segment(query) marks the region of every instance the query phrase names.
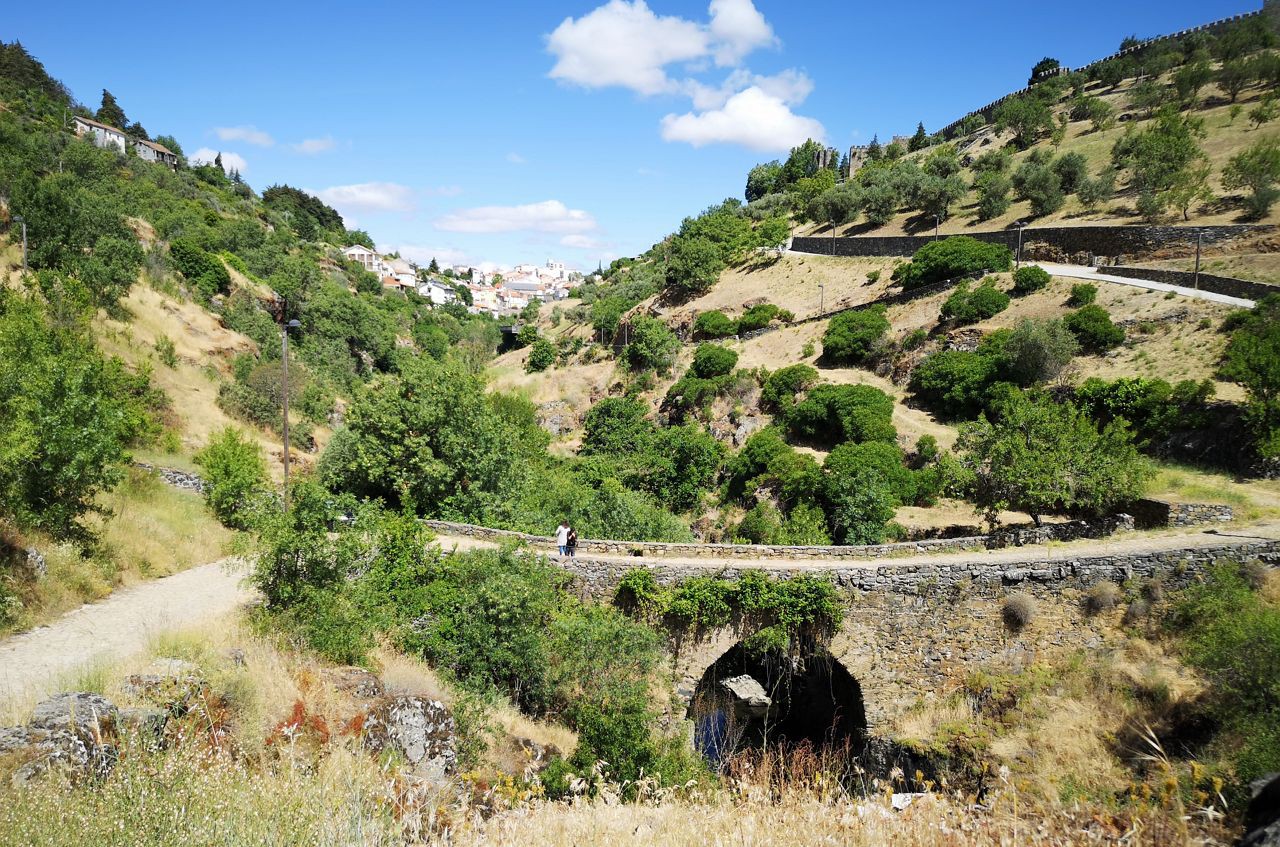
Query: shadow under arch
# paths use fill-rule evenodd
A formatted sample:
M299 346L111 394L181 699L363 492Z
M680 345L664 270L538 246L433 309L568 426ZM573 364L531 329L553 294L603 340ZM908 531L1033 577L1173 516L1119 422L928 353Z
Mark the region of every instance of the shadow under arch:
M837 659L820 646L793 656L776 650L754 652L739 641L706 669L698 683L687 712L694 725L694 747L714 765L739 752L766 747L809 745L858 757L865 749L869 732L861 685Z

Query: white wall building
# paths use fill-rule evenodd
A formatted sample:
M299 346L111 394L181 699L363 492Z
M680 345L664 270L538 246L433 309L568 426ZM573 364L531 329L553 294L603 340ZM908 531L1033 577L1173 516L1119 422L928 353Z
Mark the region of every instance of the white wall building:
M73 121L74 132L79 136L91 135L96 146L102 148L113 147L121 153L127 152L128 138L122 130L107 125L84 117L74 116Z
M361 245L354 245L343 249L344 255L350 260L357 262L367 271L374 273L379 273L381 261L377 252Z

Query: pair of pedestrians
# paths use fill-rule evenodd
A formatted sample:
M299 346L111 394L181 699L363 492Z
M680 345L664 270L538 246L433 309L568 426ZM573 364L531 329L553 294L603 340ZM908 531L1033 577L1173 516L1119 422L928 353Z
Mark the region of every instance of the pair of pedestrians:
M567 556L572 557L576 555L576 551L578 540L576 531L569 525L567 521L562 520L555 533L556 542L561 556Z

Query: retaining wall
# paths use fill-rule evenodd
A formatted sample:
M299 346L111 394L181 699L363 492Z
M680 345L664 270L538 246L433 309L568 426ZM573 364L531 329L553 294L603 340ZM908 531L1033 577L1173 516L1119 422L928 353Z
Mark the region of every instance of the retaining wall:
M1189 288L1195 288L1229 296L1252 300L1258 300L1271 294L1280 294L1280 286L1201 273L1198 277L1195 273L1168 269L1158 269L1123 266L1110 266L1103 269L1106 274L1158 282Z
M1046 244L1066 254L1086 254L1105 257L1139 256L1176 246L1195 246L1198 232L1205 246L1234 241L1248 236L1275 233L1274 225L1223 225L1200 227L1149 226L1096 226L1027 228L1023 230L1024 259L1027 246L1032 243ZM917 236L794 237L791 250L813 254L858 257L881 256L910 256L935 239L933 235ZM1003 244L1016 251L1018 243L1018 230L1009 230L961 233L985 242Z
M1234 511L1230 506L1219 504L1187 503L1176 503L1149 498L1145 498L1127 505L1126 510L1132 514L1137 526L1143 528L1166 527L1189 527L1210 524L1231 522L1234 518Z

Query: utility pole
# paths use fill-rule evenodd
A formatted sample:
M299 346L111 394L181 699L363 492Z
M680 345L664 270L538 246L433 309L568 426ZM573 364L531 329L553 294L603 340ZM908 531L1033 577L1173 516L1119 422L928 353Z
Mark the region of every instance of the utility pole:
M283 424L282 428L283 438L284 501L284 511L288 513L290 504L289 479L290 456L289 451L289 393L288 370L288 331L299 327L300 323L295 319L285 322L281 330L282 348L282 386Z
M22 260L23 274L25 275L28 270L28 253L27 230L27 225L23 216L19 215L14 215L13 221L20 224L22 229Z
M1199 282L1201 263L1202 237L1202 230L1197 230L1196 255L1195 261L1194 284L1195 289L1199 290Z

